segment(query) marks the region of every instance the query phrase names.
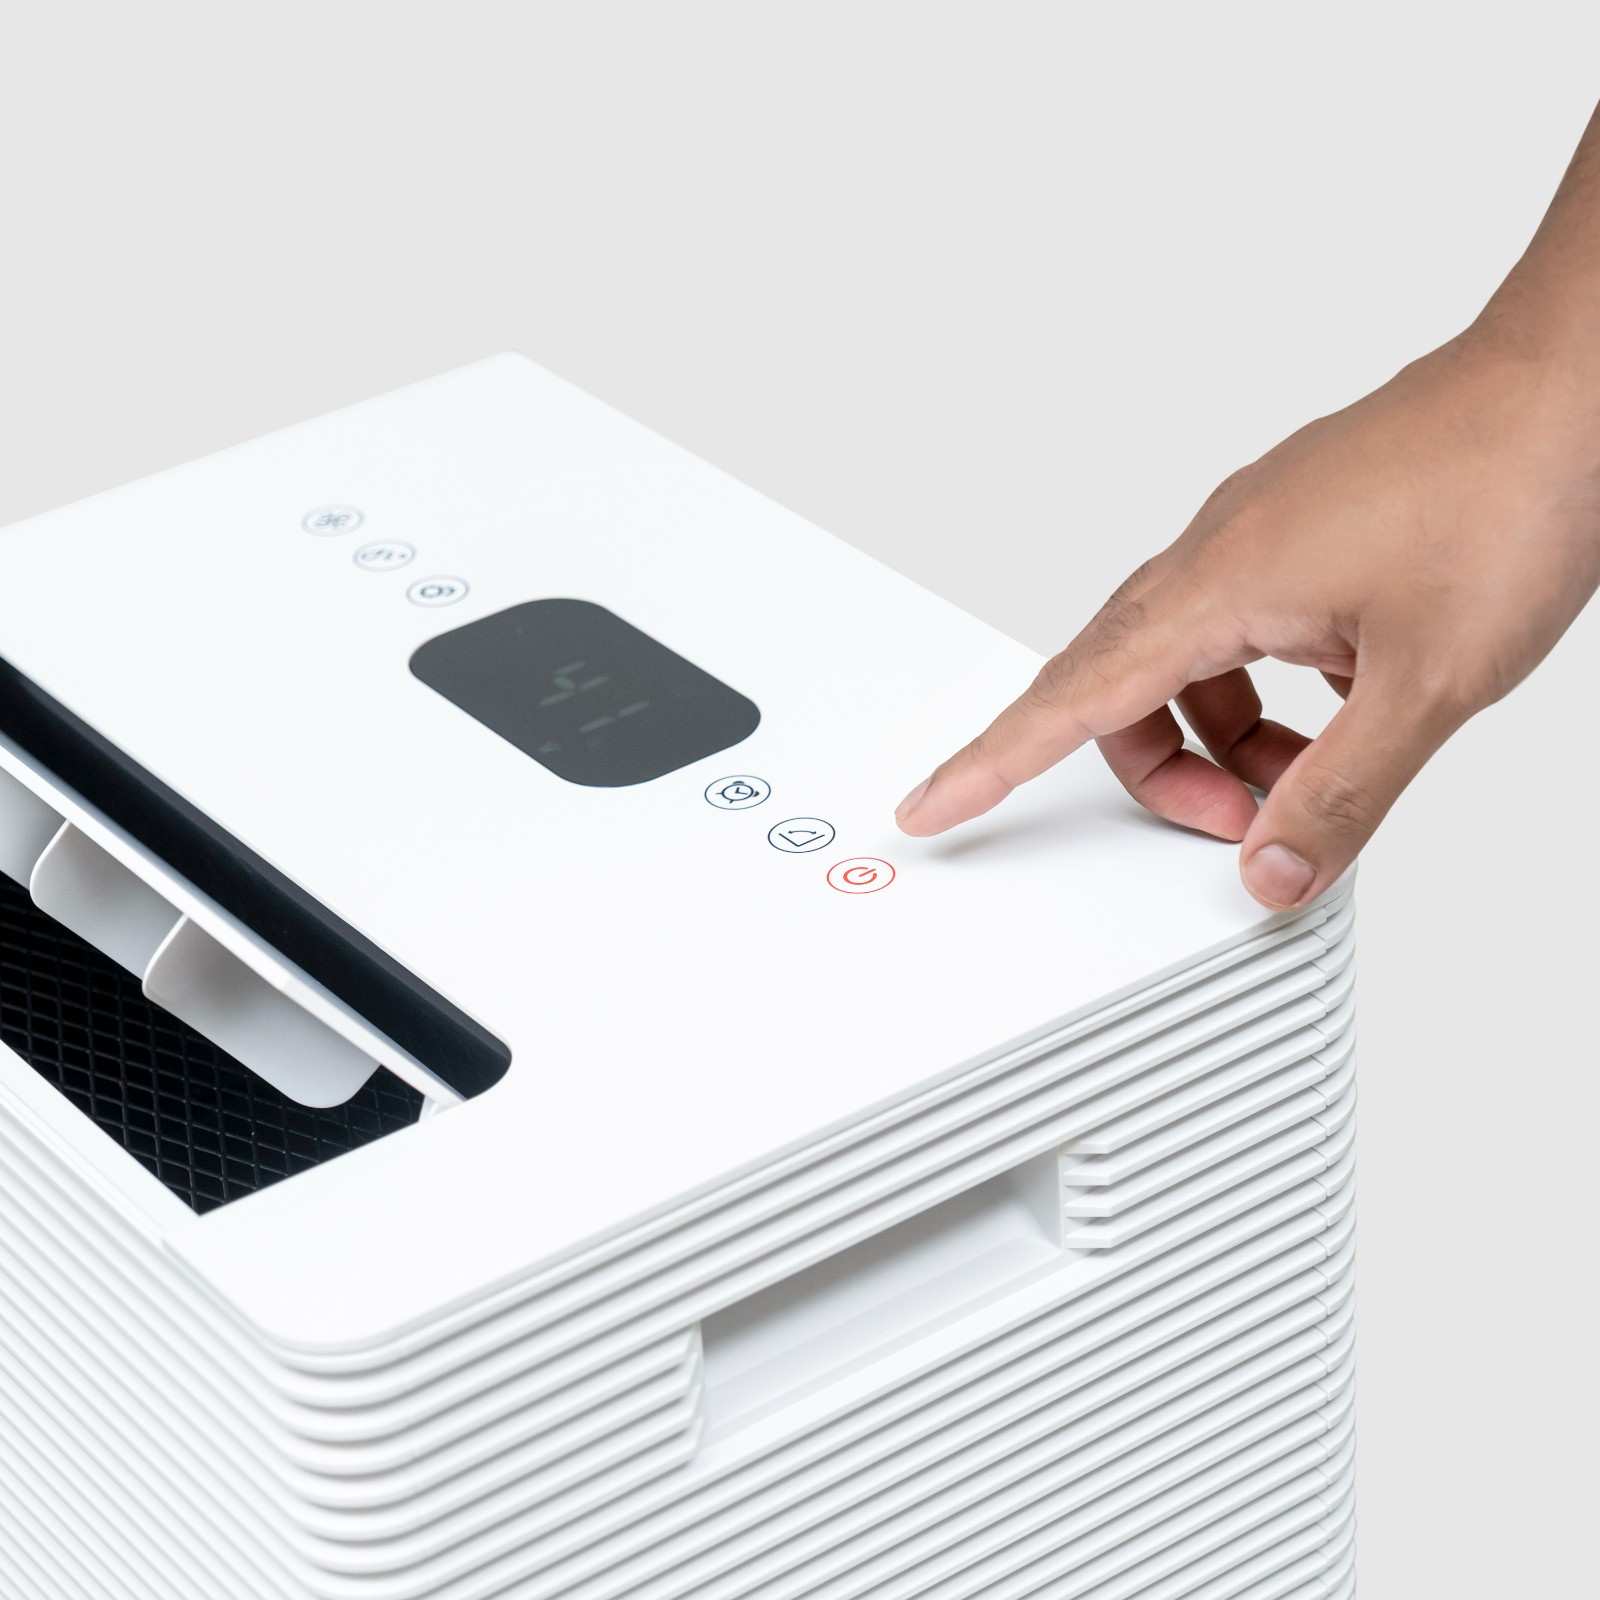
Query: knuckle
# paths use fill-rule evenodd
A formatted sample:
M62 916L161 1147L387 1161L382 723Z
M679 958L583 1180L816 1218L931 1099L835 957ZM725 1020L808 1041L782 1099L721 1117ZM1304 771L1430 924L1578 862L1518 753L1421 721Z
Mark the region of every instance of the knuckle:
M991 728L981 733L971 740L964 753L966 759L991 777L1001 782L1008 790L1015 786L1016 780L1011 774L1007 748Z
M1472 653L1470 670L1444 671L1433 680L1432 689L1435 704L1458 725L1479 711L1504 699L1527 676L1527 664L1520 650L1507 650L1490 641Z
M996 754L996 743L992 730L985 730L972 738L961 753L958 759L985 769L992 767Z
M1143 601L1130 595L1114 594L1104 605L1084 635L1083 652L1090 661L1120 649L1130 637L1140 631L1147 621L1148 611Z
M1375 829L1382 817L1383 808L1376 794L1367 786L1332 768L1319 765L1307 768L1298 787L1301 807L1307 816L1320 830L1344 837L1365 837Z
M1425 723L1446 728L1458 726L1478 710L1497 699L1511 687L1496 688L1492 669L1487 673L1475 673L1470 677L1451 670L1425 672L1416 682L1416 698Z
M1249 582L1259 566L1265 531L1260 514L1251 506L1235 509L1196 538L1187 553L1186 565L1192 591L1210 594L1234 594L1240 585Z
M1525 670L1520 663L1515 665L1491 660L1482 676L1482 681L1474 687L1472 692L1458 698L1449 708L1455 715L1458 723L1488 707L1497 704L1518 687L1525 675Z
M1421 728L1445 734L1452 731L1481 710L1504 697L1514 687L1520 676L1490 643L1465 645L1465 638L1457 638L1457 648L1444 648L1413 664L1408 671L1409 700Z
M1076 649L1069 647L1045 662L1025 693L1024 700L1033 709L1052 711L1058 709L1068 696L1080 672Z
M1262 535L1264 524L1264 514L1254 502L1234 507L1217 525L1207 545L1207 551L1213 557L1234 552L1240 545L1253 542Z
M1207 497L1202 507L1202 513L1220 514L1231 504L1235 503L1255 478L1259 463L1251 462L1236 469L1221 480Z
M1066 723L1088 735L1097 736L1114 728L1115 720L1105 708L1115 686L1115 676L1100 663L1101 652L1081 637L1073 646L1046 662L1021 698L1020 707L1024 712L1050 724Z
M1108 704L1117 697L1120 681L1140 655L1136 640L1148 624L1149 611L1142 599L1112 597L1101 610L1070 651L1070 700L1082 724L1097 734L1110 728ZM1065 704L1067 684L1059 683L1056 704Z
M1149 585L1155 575L1157 568L1157 557L1152 557L1140 563L1112 592L1105 603L1107 607L1126 600Z

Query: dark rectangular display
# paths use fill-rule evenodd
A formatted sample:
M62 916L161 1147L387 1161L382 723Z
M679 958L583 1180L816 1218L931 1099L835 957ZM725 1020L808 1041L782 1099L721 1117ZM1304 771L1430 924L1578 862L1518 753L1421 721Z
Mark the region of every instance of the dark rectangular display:
M554 598L525 602L433 638L414 652L409 665L417 678L562 779L590 787L623 787L650 781L743 741L758 727L761 712L752 701L599 604L578 599Z

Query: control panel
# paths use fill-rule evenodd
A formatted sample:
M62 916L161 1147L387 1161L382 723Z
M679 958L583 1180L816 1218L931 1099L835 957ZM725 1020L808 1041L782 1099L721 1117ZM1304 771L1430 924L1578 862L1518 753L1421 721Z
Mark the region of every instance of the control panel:
M624 787L651 781L741 742L758 728L761 713L754 702L595 601L555 597L518 602L426 641L411 657L411 673L468 714L564 780L587 787ZM824 883L841 894L873 894L895 881L894 865L877 857L832 858L838 829L825 817L798 814L774 821L764 830L767 844L782 855L807 856L829 851ZM757 774L733 773L713 780L702 790L706 803L725 812L750 811L771 801L774 786ZM414 566L420 551L405 539L376 538L357 544L351 562L362 573L391 574ZM373 532L361 507L332 503L306 511L301 526L318 539ZM467 578L436 575L408 583L404 597L413 605L439 609L456 603L471 591Z
M826 818L808 815L787 817L772 823L766 832L767 844L784 856L809 856L829 850L838 837L835 825ZM825 881L827 886L847 895L869 894L886 887L893 882L897 872L891 863L876 857L853 857L835 861L829 851ZM706 802L719 810L731 812L748 811L764 804L774 796L773 785L758 775L743 773L716 778L703 790Z

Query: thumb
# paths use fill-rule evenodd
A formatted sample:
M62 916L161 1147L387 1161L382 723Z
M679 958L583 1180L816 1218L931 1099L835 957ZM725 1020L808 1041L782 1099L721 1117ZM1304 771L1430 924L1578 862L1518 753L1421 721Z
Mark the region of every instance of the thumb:
M1405 788L1461 722L1452 712L1418 704L1415 688L1400 680L1361 678L1320 737L1299 754L1274 785L1241 844L1241 869L1245 886L1255 898L1275 910L1304 905L1335 881L1353 862Z

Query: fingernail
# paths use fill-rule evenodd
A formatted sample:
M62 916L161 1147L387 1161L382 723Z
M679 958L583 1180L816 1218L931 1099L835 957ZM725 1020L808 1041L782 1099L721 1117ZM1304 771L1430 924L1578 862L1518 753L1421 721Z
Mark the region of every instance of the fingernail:
M1286 908L1295 906L1308 894L1316 878L1316 869L1283 844L1271 843L1257 850L1244 866L1244 878L1251 892L1268 904Z
M920 804L929 789L932 780L930 776L915 787L900 803L895 812L895 817L898 822L906 821Z

